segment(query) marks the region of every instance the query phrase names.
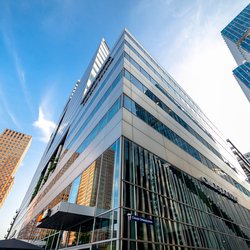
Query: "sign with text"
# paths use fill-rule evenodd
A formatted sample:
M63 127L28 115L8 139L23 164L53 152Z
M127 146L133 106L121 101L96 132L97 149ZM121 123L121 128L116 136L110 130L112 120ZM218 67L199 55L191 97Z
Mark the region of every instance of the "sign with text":
M215 190L219 193L225 196L235 202L237 202L237 197L236 197L229 192L222 188L221 187L210 180L209 181L206 177L202 177L200 178L203 183L211 188Z
M130 219L133 221L135 221L143 223L152 225L153 224L153 220L142 217L135 215L131 215Z

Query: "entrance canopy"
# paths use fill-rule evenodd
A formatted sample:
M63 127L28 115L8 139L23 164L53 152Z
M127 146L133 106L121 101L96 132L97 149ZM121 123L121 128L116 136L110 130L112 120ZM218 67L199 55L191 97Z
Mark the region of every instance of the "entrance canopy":
M66 202L61 202L52 208L48 216L40 222L37 225L38 228L44 228L60 230L65 230L69 228L82 221L88 220L95 217L94 216L95 207L88 207L80 205L70 203Z

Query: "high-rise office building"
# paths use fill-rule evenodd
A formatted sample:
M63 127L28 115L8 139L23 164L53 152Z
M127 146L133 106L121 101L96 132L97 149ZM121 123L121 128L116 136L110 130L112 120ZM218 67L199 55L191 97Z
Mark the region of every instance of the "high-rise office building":
M239 15L238 15L223 29L221 33L229 49L238 65L239 66L232 71L236 79L249 101L250 101L250 3L246 8L241 11Z
M18 167L26 153L30 145L31 141L31 136L20 133L9 129L5 129L1 135L0 133L0 207L2 206L14 182L14 175Z
M154 249L250 249L250 185L245 174L227 143L221 134L189 96L128 31L124 30L111 51L103 40L84 74L68 100L59 120L57 127L51 137L37 170L30 189L24 200L20 212L11 232L11 236L44 244L49 249Z

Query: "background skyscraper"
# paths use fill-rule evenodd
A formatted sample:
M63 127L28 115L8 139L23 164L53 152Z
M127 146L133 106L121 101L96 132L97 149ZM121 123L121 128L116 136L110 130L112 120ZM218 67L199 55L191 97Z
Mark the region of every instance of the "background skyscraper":
M250 102L250 3L246 8L241 11L240 14L235 17L221 32L222 35L235 60L239 66L232 71L241 88Z
M249 159L250 157L250 153L242 154L238 148L228 139L227 140L230 146L232 151L235 155L238 161L245 173L248 179L249 184L250 182L250 163Z
M9 129L5 129L3 133L0 136L0 207L2 206L14 182L14 175L18 167L26 153L31 143L31 136L21 133Z

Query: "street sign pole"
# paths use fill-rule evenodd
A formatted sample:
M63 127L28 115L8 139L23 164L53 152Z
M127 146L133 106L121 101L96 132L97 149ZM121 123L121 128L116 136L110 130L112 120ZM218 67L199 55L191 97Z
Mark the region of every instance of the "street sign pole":
M127 215L128 232L128 250L130 250L130 234L131 220L131 215L129 212Z

